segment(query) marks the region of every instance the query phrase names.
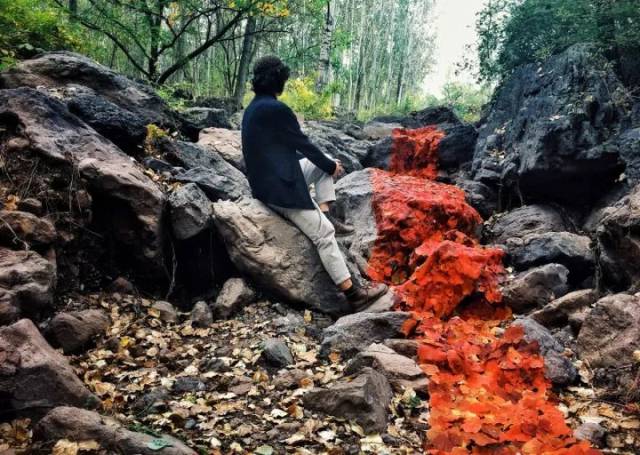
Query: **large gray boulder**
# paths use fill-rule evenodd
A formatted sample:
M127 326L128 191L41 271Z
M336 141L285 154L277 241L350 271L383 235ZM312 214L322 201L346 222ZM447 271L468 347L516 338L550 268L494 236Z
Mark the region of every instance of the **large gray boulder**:
M531 314L530 318L548 328L555 327L562 327L568 324L577 332L590 310L592 305L598 300L599 293L596 290L590 289L572 292L551 302L547 305Z
M175 128L179 126L175 116L167 105L150 87L134 81L80 54L60 51L41 54L32 59L24 61L0 75L0 88L41 87L54 91L65 99L73 102L76 95L95 94L107 102L118 107L127 114L121 119L122 132L126 132L127 128L124 122L130 117L127 113L133 114L132 118L138 119L145 124L155 124L162 127ZM81 114L88 111L104 111L104 107L96 104L94 108L82 108L75 111ZM86 117L90 123L92 114ZM115 116L110 118L116 120Z
M578 353L579 357L593 368L616 367L637 363L634 352L640 350L640 295L617 294L605 297L597 302L594 308L585 319L577 339Z
M313 143L319 147L324 153L334 159L340 159L345 167L345 172L350 173L362 169L362 162L365 158L370 144L368 141L358 140L346 134L336 127L326 122L304 122L303 127Z
M522 195L525 199L542 198L576 205L588 203L603 194L616 180L625 167L618 152L609 148L598 147L617 134L625 113L617 100L619 96L625 96L625 89L604 57L591 45L580 44L552 57L542 64L534 63L518 68L499 88L488 116L480 129L473 162L473 170L476 179Z
M345 297L339 292L322 265L315 247L303 233L255 199L244 198L238 201L222 201L214 204L214 223L224 242L235 266L261 288L289 301L299 303L322 312L339 314L348 310Z
M345 240L350 250L361 270L366 270L368 259L378 236L373 206L373 189L371 181L373 170L366 169L361 171L354 172L340 179L336 185L337 201L333 209L339 218L346 220L346 222L354 227L355 232Z
M327 388L315 388L303 396L303 403L305 408L314 411L354 421L361 426L367 433L384 432L387 426L389 410L388 410L393 394L389 384L384 375L370 368L365 368L361 374L352 380L339 382Z
M630 288L635 291L640 290L640 185L637 185L630 194L617 203L604 215L596 233L597 240L598 262L602 271L604 285L616 291L624 291Z
M388 339L400 338L404 336L402 331L403 325L411 316L408 312L387 312L385 313L357 313L340 318L337 322L323 331L321 349L321 355L327 356L333 352L340 353L343 358L348 359L365 350L374 343L380 343Z
M191 128L198 130L202 130L208 128L232 128L232 127L227 110L221 108L201 107L194 107L192 108L188 108L180 112L182 113L183 119L190 123Z
M245 172L245 164L242 151L241 132L238 130L234 130L219 128L207 128L200 131L198 143L201 147L208 149L219 154L228 162L241 171Z
M63 91L69 110L102 135L111 141L129 155L139 157L144 154L143 144L147 135L147 129L148 121L145 117L124 108L91 90L85 87L70 86Z
M486 224L484 229L483 236L485 242L494 244L505 245L509 239L516 238L522 238L531 234L544 234L552 232L559 232L568 231L569 226L563 215L556 209L547 205L527 205L505 213L499 214L489 220Z
M186 446L183 442L169 435L152 435L130 431L121 423L110 417L102 416L95 412L75 407L57 407L49 412L37 425L35 433L35 439L41 441L55 441L64 439L75 442L90 441L95 441L104 449L111 453L150 455L196 455L195 451Z
M577 284L594 273L595 259L591 246L591 241L589 237L566 232L550 232L542 234L530 234L520 239L512 239L507 242L506 250L509 261L517 270L525 270L529 268L552 263L561 264L569 269L571 281Z
M29 317L35 319L39 318L42 314L51 309L56 281L56 266L35 252L31 251L16 251L0 248L0 326L14 322L23 317Z
M252 194L247 180L243 173L228 162L222 155L212 148L182 141L175 141L165 137L154 140L154 147L159 152L172 164L181 166L187 170L177 174L174 179L183 183L194 183L200 187L212 201L223 200L235 200Z
M168 199L171 223L174 235L180 240L185 240L194 237L213 226L211 203L204 192L196 185L196 184L190 183L179 188L169 195Z
M545 375L554 385L561 386L569 385L577 380L578 376L577 370L569 358L563 354L565 350L563 347L546 328L529 318L524 318L516 321L514 325L522 327L525 333L525 341L530 342L537 342L541 353L545 361Z
M525 313L529 311L541 308L557 298L564 296L569 290L568 281L569 271L565 266L558 264L548 264L522 273L506 284L503 290L503 301L517 313Z
M24 319L10 326L0 328L0 401L5 411L14 411L21 415L38 416L54 407L67 405L80 407L95 406L100 400L90 392L78 378L64 357L49 346L36 327L30 320Z
M12 152L25 157L36 157L52 165L65 167L70 175L77 172L86 184L92 196L118 212L117 216L106 217L105 221L112 224L100 226L106 236L126 254L128 264L150 276L166 276L164 267L162 218L165 201L165 196L157 184L152 181L133 160L71 113L61 102L41 92L28 88L0 90L0 126L4 126L16 136L13 140L13 144L21 144ZM80 205L79 198L73 205ZM14 128L16 124L20 125L19 129Z

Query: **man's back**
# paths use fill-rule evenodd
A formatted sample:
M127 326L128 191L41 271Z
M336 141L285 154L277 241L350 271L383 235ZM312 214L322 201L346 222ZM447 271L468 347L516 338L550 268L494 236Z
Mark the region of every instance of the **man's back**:
M286 208L315 209L312 201L299 164L298 150L320 167L331 173L335 170L335 162L327 157L311 143L301 131L297 120L290 108L271 95L257 95L247 108L243 117L242 130L242 143L248 178L254 197L268 204Z

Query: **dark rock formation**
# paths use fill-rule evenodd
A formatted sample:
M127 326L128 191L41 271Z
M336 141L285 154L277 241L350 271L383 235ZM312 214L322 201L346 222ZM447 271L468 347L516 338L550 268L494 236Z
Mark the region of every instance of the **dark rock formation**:
M196 144L180 141L174 141L168 138L159 138L154 142L154 146L169 162L183 167L188 170L179 173L175 176L175 180L185 183L195 183L203 190L212 201L231 199L235 200L251 194L248 182L244 174L226 161L220 154L213 150Z
M354 421L360 425L367 433L382 432L386 430L388 417L388 407L393 396L392 391L386 378L381 374L374 370L367 368L357 377L350 381L345 381L334 384L329 388L323 389L314 389L304 395L303 402L306 409Z
M226 201L214 203L214 222L224 241L232 261L238 269L251 278L253 282L261 288L289 301L309 306L319 311L339 314L347 310L346 299L337 290L321 263L315 248L309 239L296 228L255 199L242 199L237 202Z
M620 201L605 213L597 230L597 250L599 254L598 260L602 273L603 285L617 291L624 291L630 288L640 291L640 184L633 189L631 193Z
M347 366L345 373L349 375L354 375L360 372L366 368L371 368L383 374L389 381L392 386L398 391L408 388L424 394L428 392L429 380L416 361L411 358L403 356L387 346L380 344L373 344L364 351L358 354Z
M569 226L563 215L557 210L550 206L544 205L532 205L521 207L503 214L499 214L489 220L484 229L483 235L485 242L501 245L505 245L510 238L522 238L530 234L544 234L552 232L560 232L567 231Z
M106 240L110 241L126 267L138 270L141 276L152 277L155 285L162 283L166 275L164 267L162 220L165 198L159 187L144 173L140 167L121 151L68 111L61 102L33 89L0 90L0 124L15 136L11 139L13 153L8 159L12 172L34 172L30 169L22 169L21 166L28 166L31 158L40 160L39 169L54 167L61 176L38 176L31 188L52 192L69 190L69 186L61 187L61 183L74 187L84 182L91 195L80 189L66 198L66 210L70 210L69 201L73 201L70 208L83 213L89 211L94 214L93 221L97 223L93 228L103 234ZM46 197L51 200L59 196L49 192ZM71 183L56 181L69 178Z
M200 301L195 304L192 310L190 318L193 326L196 327L205 328L209 326L213 323L213 313L208 304L204 301Z
M524 196L527 201L540 199L561 201L574 205L587 204L603 194L625 168L617 152L606 148L597 147L616 135L625 114L615 97L624 92L624 88L606 61L591 45L576 45L559 55L552 57L543 64L532 64L521 67L499 88L490 112L480 130L473 163L475 179L494 185L501 184Z
M184 121L190 123L189 127L195 130L202 130L208 128L227 128L231 130L232 126L229 120L229 116L226 109L202 107L192 107L181 112Z
M54 225L47 219L27 212L2 210L0 213L0 244L15 249L35 249L38 251L46 251L47 247L54 243L57 239L57 233Z
M50 408L67 405L85 407L98 404L100 400L92 394L76 376L73 370L64 357L51 348L31 321L24 319L12 325L0 328L0 400L0 409L8 412L12 411L19 415L40 416Z
M70 111L81 119L103 136L110 140L127 154L138 157L143 156L143 145L147 132L147 124L146 119L112 102L88 89L84 89L87 93L74 93L67 89L66 93L72 95L67 104Z
M612 367L619 367L623 365L637 363L633 353L640 349L640 295L618 294L603 298L597 302L593 310L586 316L577 340L579 357L593 368Z
M115 419L102 416L95 412L71 407L57 407L49 412L39 423L35 431L36 439L42 441L55 441L63 439L74 441L89 441L93 440L99 443L100 447L114 453L149 455L196 455L196 452L190 449L179 440L167 435L154 436L143 433L137 433L129 430Z
M178 129L179 125L174 115L164 101L148 86L135 82L84 56L68 52L52 52L37 56L33 59L24 61L0 75L0 88L39 87L62 92L63 97L72 102L76 94L85 95L92 92L112 104L132 114L137 124L155 124L164 128ZM104 113L106 104L101 101L95 107L81 108L78 113L88 112L87 123L91 123L94 114L105 115L116 121L116 117ZM128 131L123 122L119 124L124 127L121 131Z
M80 352L92 342L95 337L105 333L110 324L110 318L103 310L86 310L66 313L59 313L51 320L48 330L50 338L55 346L60 346L65 354L72 354Z
M268 365L278 368L284 368L295 363L292 355L286 343L280 339L269 339L264 342L262 357Z
M518 270L525 270L529 268L552 263L561 264L568 268L570 272L570 278L573 283L579 283L593 274L595 263L594 254L591 249L591 238L567 232L550 232L542 234L530 234L520 239L513 239L507 242L506 249L509 260Z
M508 283L503 290L504 302L512 308L515 313L525 313L530 310L542 308L554 299L564 296L569 290L568 282L569 270L561 264L550 264L527 271L519 275Z
M16 251L0 248L0 325L8 324L23 317L38 318L44 313L51 310L56 279L56 266L33 251Z
M570 324L575 332L578 332L583 321L590 310L592 305L598 300L598 292L592 289L587 289L573 292L553 301L541 309L536 311L529 317L547 328L556 327L561 327Z
M410 318L410 314L402 312L389 312L385 313L358 313L346 316L340 319L333 325L324 330L321 348L321 354L326 357L333 352L338 352L345 358L349 358L364 350L374 343L380 343L387 339L398 338L403 336L401 329L406 320Z
M170 194L168 199L171 223L173 232L176 238L180 240L185 240L191 238L212 227L213 225L211 203L204 192L195 184L186 184Z
M367 155L367 151L370 143L366 141L359 141L337 129L323 122L307 122L302 126L308 134L313 143L319 147L323 152L334 159L341 159L347 173L353 172L362 169L362 162Z
M233 130L218 128L208 128L200 131L198 145L220 155L228 162L244 173L245 167L244 158L242 152L241 133L237 130Z
M515 321L514 325L523 327L525 334L525 341L530 342L536 341L539 345L540 351L545 361L545 373L547 377L554 385L563 386L569 385L577 380L578 373L571 360L564 355L564 349L561 345L546 328L529 318L526 318Z

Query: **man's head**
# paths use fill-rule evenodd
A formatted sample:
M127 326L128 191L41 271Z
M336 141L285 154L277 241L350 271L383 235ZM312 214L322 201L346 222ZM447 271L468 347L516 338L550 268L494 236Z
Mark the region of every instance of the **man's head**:
M281 59L275 56L267 56L258 60L254 66L252 83L254 92L258 95L268 95L279 96L284 90L285 85L290 75L290 68L284 64Z

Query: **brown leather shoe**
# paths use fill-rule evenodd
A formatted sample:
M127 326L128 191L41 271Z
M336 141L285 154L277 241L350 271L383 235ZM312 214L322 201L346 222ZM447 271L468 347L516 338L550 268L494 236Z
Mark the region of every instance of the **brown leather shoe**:
M360 312L364 310L385 294L386 294L389 289L387 285L379 283L380 284L369 284L362 286L355 287L345 293L347 297L348 301L354 312Z

